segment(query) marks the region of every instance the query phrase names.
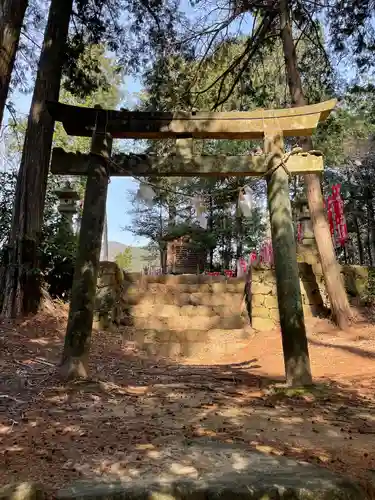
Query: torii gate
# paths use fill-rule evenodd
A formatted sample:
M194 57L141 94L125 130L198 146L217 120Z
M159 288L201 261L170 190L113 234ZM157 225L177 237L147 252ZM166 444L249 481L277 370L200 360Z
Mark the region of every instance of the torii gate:
M79 248L76 262L63 359L66 376L86 375L87 369L87 357L92 328L97 277L106 204L108 180L109 176L127 176L133 174L139 176L267 176L268 200L276 272L278 301L285 365L287 380L302 385L311 383L311 376L299 280L295 240L289 192L289 175L323 172L323 159L321 153L315 151L307 152L297 149L290 153L284 154L283 137L311 136L320 121L324 121L336 105L336 99L317 104L278 110L257 110L249 112L137 112L106 110L99 108L84 108L53 102L46 103L53 120L62 122L67 135L75 136L92 137L90 154L69 153L57 147L53 150L51 168L52 174L69 175L88 175L79 239ZM264 154L252 156L194 155L192 144L193 138L206 139L264 139ZM112 138L153 139L176 138L176 154L167 156L127 155L117 155L111 159Z

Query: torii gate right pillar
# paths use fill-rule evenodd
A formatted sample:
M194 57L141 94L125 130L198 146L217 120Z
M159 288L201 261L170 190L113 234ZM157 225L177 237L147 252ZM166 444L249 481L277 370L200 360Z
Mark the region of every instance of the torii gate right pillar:
M308 353L308 349L304 319L297 258L296 242L294 232L292 212L289 194L289 174L282 164L282 159L284 154L283 139L281 134L265 135L264 150L272 158L268 166L271 173L267 176L267 187L268 201L277 285L277 293L287 385L304 386L312 384L312 379Z

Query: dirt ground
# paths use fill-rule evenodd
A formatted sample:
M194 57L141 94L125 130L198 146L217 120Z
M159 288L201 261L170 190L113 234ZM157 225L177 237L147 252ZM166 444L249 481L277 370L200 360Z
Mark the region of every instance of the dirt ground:
M189 442L207 439L244 445L250 450L300 459L358 478L365 484L375 483L375 326L360 321L348 334L339 333L329 321L316 319L308 323L311 362L316 388L311 392L279 390L274 381L282 380L283 368L280 332L254 333L246 349L234 349L233 355L218 359L198 359L180 364L148 358L122 339L119 333L96 332L92 338L91 368L92 380L63 385L55 375L55 363L59 359L66 322L66 309L57 306L55 312L24 321L0 323L0 484L30 479L38 481L51 488L68 484L77 479L127 480L156 472L159 477L181 476L196 477L210 465L186 452Z

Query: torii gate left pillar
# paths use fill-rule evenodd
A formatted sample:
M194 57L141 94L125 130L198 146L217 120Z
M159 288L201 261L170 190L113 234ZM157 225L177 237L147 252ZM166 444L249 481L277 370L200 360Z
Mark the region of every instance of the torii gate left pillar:
M86 378L88 374L88 357L90 349L91 336L93 321L97 280L104 223L106 212L107 191L109 179L108 172L108 163L111 155L112 143L112 136L105 131L106 121L97 123L92 139L90 157L90 167L88 171L84 200L83 211L79 236L79 245L76 259L67 327L61 365L61 374L64 379Z

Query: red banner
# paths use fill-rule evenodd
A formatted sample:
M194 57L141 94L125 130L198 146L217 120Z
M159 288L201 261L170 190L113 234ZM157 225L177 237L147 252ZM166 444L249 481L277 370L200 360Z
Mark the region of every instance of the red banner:
M239 264L244 274L245 272L246 274L247 268L246 262L244 258L242 258L239 260Z
M260 262L262 262L266 264L273 264L273 252L272 243L273 242L269 241L265 243L261 249L260 254Z
M347 226L344 214L344 203L340 193L341 189L341 184L337 184L332 186L332 196L334 205L335 219L336 230L337 240L341 246L345 246L348 238Z
M256 252L251 252L249 256L249 267L251 267L253 263L255 263L257 260L257 256Z
M343 200L341 196L341 184L336 184L332 186L332 194L328 196L325 206L326 207L328 220L332 237L335 245L338 243L341 246L345 246L348 239L348 235L347 226L344 213L344 204Z
M302 242L303 238L303 234L302 223L300 222L298 222L297 227L297 242Z

